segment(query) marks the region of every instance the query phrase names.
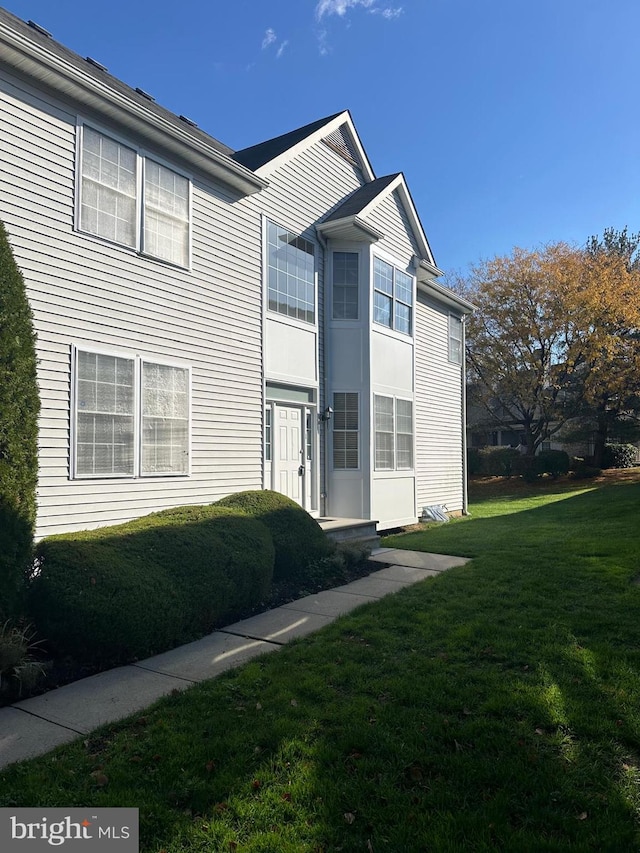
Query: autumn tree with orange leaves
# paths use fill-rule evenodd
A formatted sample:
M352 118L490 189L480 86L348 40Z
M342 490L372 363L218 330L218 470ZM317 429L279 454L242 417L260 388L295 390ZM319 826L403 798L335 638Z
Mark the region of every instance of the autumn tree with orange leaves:
M485 423L521 432L529 455L565 427L568 422L599 406L610 407L640 391L640 272L624 253L610 250L604 241L594 237L584 249L557 242L535 250L514 249L508 257L497 257L473 267L470 276L458 285L476 308L467 325L467 353L470 405L485 413ZM609 238L622 232L608 231Z

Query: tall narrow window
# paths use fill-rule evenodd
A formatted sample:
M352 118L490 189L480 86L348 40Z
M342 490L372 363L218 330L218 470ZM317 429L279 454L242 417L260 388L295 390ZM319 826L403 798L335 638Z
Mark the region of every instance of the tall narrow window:
M392 328L393 326L393 267L378 258L374 258L374 321L379 324Z
M395 329L406 334L411 334L412 326L412 302L413 280L410 276L404 273L399 270L395 270Z
M186 473L188 469L188 427L189 423L188 374L187 369L158 364L143 362L142 369L142 455L141 474L176 473Z
M449 316L449 361L456 364L462 365L463 349L462 343L463 341L463 324L461 318L451 314Z
M412 335L413 291L413 278L380 258L374 257L374 309L373 318L374 322L408 335Z
M396 399L396 447L397 469L404 470L413 468L413 405L411 401Z
M269 462L272 458L272 410L270 406L265 409L265 441L264 445L265 455L265 460Z
M358 254L354 252L333 252L333 319L358 319Z
M77 360L76 414L76 476L130 476L134 474L134 438L135 416L134 359L78 351Z
M394 438L394 399L390 397L375 395L374 400L375 440L375 469L380 470L391 470L395 469Z
M358 393L351 392L345 393L339 392L333 394L333 466L335 470L355 469L359 468L359 416Z
M188 266L189 250L189 183L186 178L151 160L146 158L144 173L144 252L180 266Z
M268 294L268 309L309 323L315 323L315 256L313 243L270 222L267 226L268 257L267 262Z
M82 185L80 215L81 230L130 247L136 246L136 176L137 158L136 151L121 144L112 139L85 126L82 135Z

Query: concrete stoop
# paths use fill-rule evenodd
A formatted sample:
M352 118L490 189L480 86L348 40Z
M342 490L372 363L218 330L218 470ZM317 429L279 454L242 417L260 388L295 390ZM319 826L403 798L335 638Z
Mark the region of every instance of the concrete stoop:
M377 520L371 520L340 518L321 518L317 521L328 537L339 543L348 544L359 544L374 549L379 547L380 538L377 532Z

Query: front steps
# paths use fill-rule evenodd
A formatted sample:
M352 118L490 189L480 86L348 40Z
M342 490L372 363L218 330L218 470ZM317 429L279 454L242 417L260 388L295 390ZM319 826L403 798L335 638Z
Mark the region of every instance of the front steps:
M341 518L318 518L318 523L325 533L334 541L344 544L355 544L364 545L373 549L379 547L380 539L377 533L377 520Z

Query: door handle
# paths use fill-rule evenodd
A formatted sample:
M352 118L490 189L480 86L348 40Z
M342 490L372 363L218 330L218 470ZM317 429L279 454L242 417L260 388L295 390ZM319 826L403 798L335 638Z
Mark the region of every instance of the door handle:
M304 465L300 465L298 470L298 474L299 476L303 476L305 472L305 467Z

